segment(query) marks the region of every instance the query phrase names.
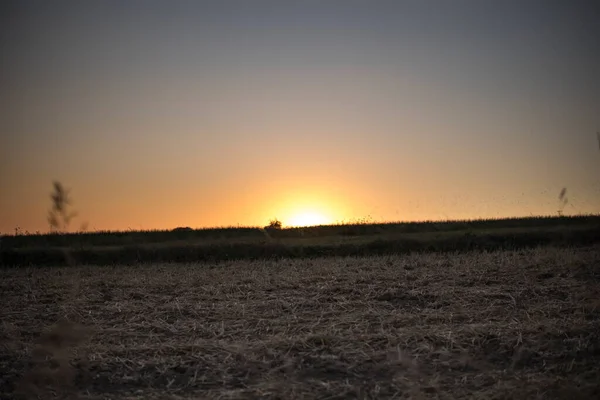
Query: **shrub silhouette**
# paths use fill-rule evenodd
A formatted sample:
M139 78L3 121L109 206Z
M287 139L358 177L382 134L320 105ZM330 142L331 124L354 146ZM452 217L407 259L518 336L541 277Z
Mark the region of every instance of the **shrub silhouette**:
M281 230L282 228L282 222L276 218L271 220L270 219L269 225L265 226L264 230Z
M173 229L172 228L172 232L191 232L194 230L190 227L177 227Z

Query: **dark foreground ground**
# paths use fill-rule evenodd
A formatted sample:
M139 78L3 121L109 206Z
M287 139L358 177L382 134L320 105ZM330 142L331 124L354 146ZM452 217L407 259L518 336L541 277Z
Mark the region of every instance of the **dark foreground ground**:
M347 257L269 261L243 261L215 264L8 269L0 270L0 398L68 398L92 399L275 398L383 398L600 399L600 246L570 248L544 247L530 250L396 256Z

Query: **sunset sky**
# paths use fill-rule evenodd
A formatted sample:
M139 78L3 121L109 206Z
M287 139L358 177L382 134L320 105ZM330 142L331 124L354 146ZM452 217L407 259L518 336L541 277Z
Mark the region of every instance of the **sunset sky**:
M72 229L87 221L89 229L143 229L243 225L263 225L276 216L286 225L367 219L383 221L520 216L557 214L560 190L566 186L569 202L564 213L600 213L600 150L596 132L600 130L600 6L597 0L491 1L487 0L341 1L26 1L3 1L0 7L0 232L48 230L46 218L53 179L72 189L73 208L79 212Z

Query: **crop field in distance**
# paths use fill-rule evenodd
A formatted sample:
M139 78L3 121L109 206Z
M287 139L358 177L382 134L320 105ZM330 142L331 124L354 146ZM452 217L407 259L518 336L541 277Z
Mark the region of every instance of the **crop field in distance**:
M476 250L521 249L543 246L568 247L600 244L600 214L562 217L558 216L458 221L436 221L370 224L365 223L278 229L263 229L256 227L241 227L194 229L184 227L161 231L148 231L29 234L4 235L0 242L0 266L38 266L111 265L208 262L289 258L307 258L387 255L429 252L450 252Z
M25 398L129 399L246 398L361 398L600 399L600 245L568 247L543 246L529 249L373 256L251 260L194 263L38 268L5 268L0 270L0 399Z

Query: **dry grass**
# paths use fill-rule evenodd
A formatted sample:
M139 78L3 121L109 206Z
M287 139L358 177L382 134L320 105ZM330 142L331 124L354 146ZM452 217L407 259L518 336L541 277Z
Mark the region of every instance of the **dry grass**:
M575 399L600 397L600 246L574 249L541 248L532 250L398 256L242 262L215 264L14 269L0 271L1 320L0 341L0 398L78 398L82 399L223 398L404 398Z

